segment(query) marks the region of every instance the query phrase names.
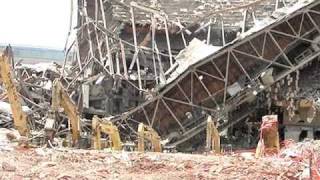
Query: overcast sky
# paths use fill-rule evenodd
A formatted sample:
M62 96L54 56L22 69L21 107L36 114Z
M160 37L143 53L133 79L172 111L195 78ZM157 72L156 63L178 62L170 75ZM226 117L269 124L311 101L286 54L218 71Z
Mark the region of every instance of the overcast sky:
M0 0L0 44L9 44L46 47L58 49L63 49L69 28L70 4L70 0Z

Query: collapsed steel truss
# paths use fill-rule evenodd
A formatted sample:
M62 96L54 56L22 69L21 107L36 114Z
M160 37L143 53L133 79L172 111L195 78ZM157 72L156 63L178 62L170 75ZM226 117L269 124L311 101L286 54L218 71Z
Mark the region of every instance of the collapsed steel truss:
M156 95L144 103L126 113L116 120L123 123L128 123L143 122L155 128L162 136L166 136L174 129L180 133L180 137L172 145L178 145L201 131L205 128L204 123L199 117L204 114L213 114L216 119L225 118L219 125L220 131L239 121L255 110L244 107L249 105L248 100L258 93L268 88L272 84L263 84L260 79L262 73L271 68L273 69L273 73L274 83L280 80L292 73L298 71L306 65L316 59L320 54L320 50L314 47L320 46L317 38L320 34L320 2L317 1L300 7L295 7L286 9L290 14L281 14L275 19L270 18L267 26L256 29L252 29L245 33L235 41L229 44L222 49L203 59L190 67L176 79L166 86ZM232 85L238 85L242 88L234 94L227 92ZM193 120L191 123L188 113L194 116ZM241 106L241 111L236 109Z
M175 60L174 58L177 53L173 52L173 41L172 36L179 36L179 49L186 47L194 37L196 37L206 41L206 43L218 46L223 46L232 41L236 36L236 32L240 30L243 33L254 24L257 20L265 17L280 7L285 6L290 2L294 2L297 0L260 0L254 1L248 0L246 4L223 6L213 12L196 19L194 23L185 23L168 15L165 11L152 7L146 7L145 5L133 2L125 1L125 3L112 0L104 2L100 0L93 1L79 0L80 7L79 8L80 20L77 41L73 44L76 48L77 67L80 71L77 76L81 74L85 74L86 69L93 63L100 65L106 73L112 76L116 76L124 80L128 80L133 87L140 91L146 91L148 88L145 81L154 81L154 85L165 84L167 71L173 68ZM118 20L112 19L112 5L116 5L123 9L125 14L129 14L127 20L130 24L125 26L124 31L129 31L130 40L120 37L121 26ZM165 43L157 41L158 33L164 33L165 37L164 41ZM142 21L150 23L145 28L138 24ZM142 11L145 15L142 20L136 18L137 14L141 14ZM194 24L201 25L196 27L194 31L189 30ZM213 31L219 34L219 37L213 37ZM149 60L151 65L145 65ZM262 15L257 12L264 12ZM262 7L267 7L267 11ZM138 31L148 31L147 33ZM226 35L231 32L232 35ZM151 71L148 75L147 71ZM200 32L205 32L201 35ZM143 65L144 69L141 69Z
M104 1L100 0L92 1L80 0L77 40L73 44L76 50L74 69L77 69L72 81L68 83L68 88L74 85L78 77L85 79L95 78L98 73L102 72L112 79L120 79L126 81L129 85L128 89L134 89L140 93L140 98L146 98L145 102L112 119L124 130L135 133L139 122L143 122L157 130L162 137L166 137L175 131L179 134L170 144L177 145L191 138L205 129L204 117L209 113L219 121L219 130L221 131L233 125L246 117L256 109L251 108L251 103L257 93L264 91L273 84L264 84L261 80L261 75L272 68L274 82L281 80L291 73L295 72L316 58L320 53L317 49L320 31L320 11L319 2L299 2L292 6L287 6L287 2L295 2L295 0L268 0L270 7L275 7L270 12L278 9L279 5L286 6L275 13L260 26L256 26L246 32L246 30L256 23L256 11L261 11L260 5L267 1L261 0L238 7L233 7L222 10L201 19L203 23L194 31L190 33L190 24L181 22L177 19L170 19L167 14L153 7L147 7L138 3L123 3L116 1ZM224 47L217 51L212 51L208 57L199 60L176 77L173 75L177 67L176 56L173 46L176 36L182 42L178 49L182 49L190 44L196 33L203 31L205 35L199 40L205 40L207 45L216 45ZM124 24L112 18L111 8L113 4L118 4L129 13L130 20ZM241 14L241 22L237 28L225 25L224 16L229 10ZM84 84L82 88L83 107L89 107L90 91L88 85ZM136 17L136 12L144 11L149 17L145 16L150 24L142 27ZM241 32L239 36L226 37L228 27L236 33L236 29ZM212 31L220 31L219 44L214 41L218 37L212 37ZM163 42L156 40L162 33L164 37ZM127 38L121 37L121 31L125 31ZM157 90L149 93L152 88Z

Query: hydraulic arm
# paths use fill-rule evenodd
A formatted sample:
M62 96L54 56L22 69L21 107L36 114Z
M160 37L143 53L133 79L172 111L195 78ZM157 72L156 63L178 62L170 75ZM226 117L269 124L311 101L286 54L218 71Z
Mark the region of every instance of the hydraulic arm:
M27 115L23 112L21 103L20 102L18 92L16 87L14 83L11 71L10 60L12 57L12 51L10 46L9 45L1 56L0 54L0 70L1 78L7 92L8 97L12 112L13 115L14 125L21 135L25 136L28 134L27 119Z
M220 153L220 136L218 131L213 121L211 116L208 116L207 123L207 136L206 141L207 149L210 150L214 150L215 153Z
M156 131L152 128L143 124L144 123L140 123L138 129L138 151L143 152L144 152L145 149L144 144L144 140L146 139L150 141L152 145L152 150L155 152L161 152L162 150L161 144L160 141L161 140L160 137Z
M260 130L260 139L257 146L256 151L255 157L258 158L265 155L266 152L279 153L280 151L279 135L278 128L278 116L276 115L267 115L262 117L262 122Z
M113 150L121 150L122 148L122 144L117 126L115 126L112 122L108 121L104 121L96 116L94 116L92 121L92 125L93 143L94 149L101 149L101 132L106 134L109 135L111 142L111 146Z
M68 94L63 88L62 84L61 83L57 78L53 83L52 94L52 111L54 112L58 112L60 107L62 107L67 115L71 124L72 136L73 145L75 145L78 143L80 136L80 116L76 106L73 102Z

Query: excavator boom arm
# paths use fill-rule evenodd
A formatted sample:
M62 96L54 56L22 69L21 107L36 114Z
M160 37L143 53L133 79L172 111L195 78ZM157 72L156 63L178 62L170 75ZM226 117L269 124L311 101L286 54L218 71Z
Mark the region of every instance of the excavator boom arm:
M20 102L18 92L13 80L11 72L10 62L9 61L11 56L10 54L11 50L10 46L8 47L7 47L3 55L0 55L0 70L1 78L7 92L7 93L13 116L14 124L17 129L21 135L25 136L28 134L27 119L27 115L23 112L21 103Z
M62 107L67 115L71 124L72 136L72 140L74 145L77 143L80 137L80 116L75 104L73 102L70 98L68 94L63 88L62 84L61 83L57 78L53 83L52 96L52 108L54 112L58 112L59 107Z

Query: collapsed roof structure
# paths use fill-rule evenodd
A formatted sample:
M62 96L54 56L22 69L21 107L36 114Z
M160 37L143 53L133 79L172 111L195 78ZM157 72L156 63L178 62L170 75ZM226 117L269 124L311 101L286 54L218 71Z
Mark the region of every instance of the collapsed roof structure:
M66 53L64 64L52 63L23 64L23 59L16 60L10 44L0 56L0 128L0 137L1 171L4 177L49 178L53 177L82 179L131 178L205 179L220 178L231 179L320 179L319 162L320 141L306 140L300 143L293 143L308 138L320 139L320 57L320 0L176 0L130 1L124 0L77 0L77 36ZM192 152L192 154L153 153L140 153L146 151L161 152L176 152L175 148L181 152ZM113 152L97 151L108 147ZM95 151L76 148L91 148ZM141 152L125 152L135 150Z
M77 38L73 46L75 50L72 73L67 76L77 79L68 83L68 88L81 87L77 99L81 104L79 106L84 117L90 118L94 115L108 117L119 126L122 136L127 140L135 140L138 123L142 122L154 128L167 142L167 146L195 147L205 139L201 134L205 128L204 116L211 115L215 118L220 132L225 138L224 143L240 143L242 147L254 145L259 125L257 125L263 114L278 113L282 124L298 125L305 127L310 125L305 119L311 122L316 116L302 116L304 111L317 113L315 97L307 99L305 94L297 98L308 84L300 81L300 77L309 77L303 73L308 63L316 64L319 55L320 11L320 3L313 0L247 0L243 1L233 0L202 0L192 1L188 0L170 1L126 1L78 0L78 15ZM250 142L245 145L241 141ZM308 105L299 106L304 103Z

